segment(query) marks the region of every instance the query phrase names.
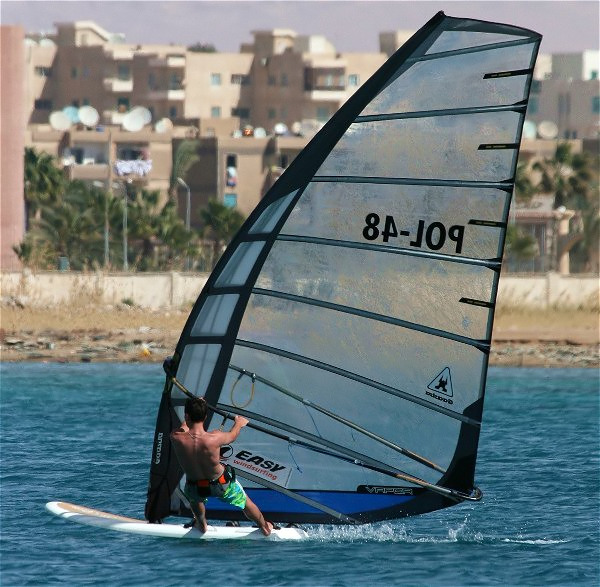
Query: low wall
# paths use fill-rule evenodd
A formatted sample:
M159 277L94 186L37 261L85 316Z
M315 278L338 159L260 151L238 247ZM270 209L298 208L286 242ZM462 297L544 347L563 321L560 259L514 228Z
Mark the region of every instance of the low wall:
M115 305L125 302L150 309L175 308L192 305L207 280L209 274L177 273L142 273L128 274L118 273L38 272L22 271L24 272L3 272L0 276L2 297L20 298L27 305L38 306L64 304L86 304L93 303ZM598 276L565 276L554 273L537 276L522 276L502 275L499 285L498 304L504 307L534 308L599 309L600 285Z

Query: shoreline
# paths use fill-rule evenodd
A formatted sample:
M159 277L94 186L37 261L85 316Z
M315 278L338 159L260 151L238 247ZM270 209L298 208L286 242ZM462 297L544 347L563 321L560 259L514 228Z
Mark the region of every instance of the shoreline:
M180 334L189 314L189 308L154 312L127 306L97 306L26 308L2 304L0 318L0 363L39 362L69 363L92 362L136 362L159 363L174 352ZM545 312L504 310L497 313L489 362L490 366L519 366L600 368L600 336L597 311Z

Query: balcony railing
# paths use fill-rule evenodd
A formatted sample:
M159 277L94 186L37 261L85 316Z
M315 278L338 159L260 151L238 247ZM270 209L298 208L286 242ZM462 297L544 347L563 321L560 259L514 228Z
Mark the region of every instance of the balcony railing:
M103 83L106 91L113 92L133 92L133 80L131 79L124 80L116 78L105 78Z

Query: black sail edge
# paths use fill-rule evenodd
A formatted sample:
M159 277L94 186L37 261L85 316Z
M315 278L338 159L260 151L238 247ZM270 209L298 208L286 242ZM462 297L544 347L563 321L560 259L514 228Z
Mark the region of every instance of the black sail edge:
M298 202L317 171L349 127L376 95L401 76L419 56L423 56L444 31L496 32L528 37L534 46L528 70L532 71L541 37L536 33L510 26L449 17L439 12L385 63L344 105L309 143L269 191L246 221L212 272L191 313L177 345L173 363L175 374L197 319L210 296L214 294L219 279L226 271L233 256L249 242L261 242L262 248L242 285L235 288L238 298L226 331L219 338L220 349L211 378L204 390L192 390L200 395L205 394L209 403L217 404L226 375L242 319L261 269L280 231L294 206ZM170 400L171 388L167 381L159 409L153 447L146 512L147 519L156 522L171 514L180 514L183 510L174 495L181 472L169 445L169 434L179 421ZM479 433L463 423L454 456L446 472L437 484L465 492L472 491ZM363 522L399 517L431 511L457 503L430 491L412 488L413 498L400 505L385 506L375 510L353 512L354 517ZM276 202L287 197L288 202L270 233L249 234L266 210ZM269 513L272 519L301 522L305 521L341 523L322 513L294 514L282 511ZM482 361L480 399L465 408L463 413L470 418L481 421L488 355ZM501 179L512 185L524 116L521 112L516 141L512 146L515 153L511 168L511 177ZM505 225L510 197L504 215L497 259L501 260L505 235ZM220 520L240 517L217 507L215 513ZM495 302L499 272L494 271L490 305ZM526 77L523 104L526 104L532 77L530 72ZM487 335L491 336L493 307L488 315ZM504 144L499 140L492 145Z

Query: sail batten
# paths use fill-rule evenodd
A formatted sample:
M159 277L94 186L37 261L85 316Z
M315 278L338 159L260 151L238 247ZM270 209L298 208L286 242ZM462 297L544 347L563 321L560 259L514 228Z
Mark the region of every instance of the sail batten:
M236 441L230 463L248 479L247 491L270 520L284 522L361 523L429 512L481 496L474 483L494 313L520 141L541 35L512 25L449 17L439 12L365 82L305 147L260 202L221 257L194 306L176 348L172 368L181 386L216 407L216 413L246 414L252 423ZM185 392L167 382L157 421L147 511L151 520L184 511L173 490L181 474L168 447L168 433L182 413ZM239 519L242 514L217 503L209 505L208 517ZM210 431L218 426L211 413L205 423Z
M426 408L443 414L448 417L456 419L476 427L480 426L481 422L463 415L414 396L409 393L361 376L359 374L348 371L305 356L298 355L285 350L250 341L238 339L235 343L242 347L246 347L253 348L268 353L280 356L321 369L364 384L370 387L398 397Z
M268 290L261 288L253 288L252 292L253 294L270 296L305 304L313 305L366 318L377 321L384 322L408 329L425 333L434 336L444 338L472 346L484 352L489 352L489 341L477 340L466 337L450 332L434 329L421 324L417 324L413 323L386 315L378 314L360 309L333 303L274 290ZM469 298L462 298L458 301L464 300Z
M426 179L403 177L385 177L363 176L352 176L348 175L344 176L315 175L311 183L349 183L366 184L399 185L432 186L463 187L467 188L496 189L502 189L508 191L512 191L515 183L511 180L504 180L495 182L485 181L470 181L455 179L442 179L430 178Z
M457 108L453 109L421 111L415 112L391 113L372 115L366 115L357 117L354 122L356 123L393 120L397 120L415 118L426 118L430 117L475 114L510 111L515 112L525 112L527 104L519 103L507 105L498 105L485 107Z
M355 249L372 250L382 253L388 253L401 255L405 255L465 264L490 268L494 270L499 270L501 265L500 261L496 259L481 259L465 257L460 257L424 251L413 250L406 248L376 245L351 241L343 241L339 240L297 235L280 234L277 238L278 241L283 241L309 243L327 246L348 248ZM505 228L504 223L497 223L493 224L489 222L483 221L478 222L470 220L469 223L496 228Z
M412 63L422 61L426 61L453 56L459 56L474 53L479 53L487 51L491 51L499 49L516 47L524 45L531 45L536 42L528 38L522 38L524 39L519 39L497 43L492 43L485 45L481 45L459 49L430 53L407 59L405 63Z

